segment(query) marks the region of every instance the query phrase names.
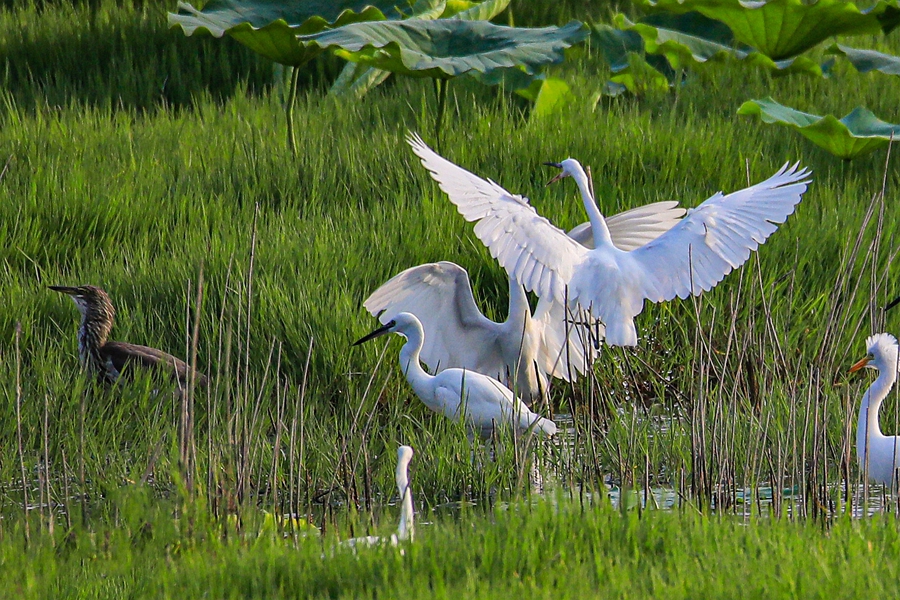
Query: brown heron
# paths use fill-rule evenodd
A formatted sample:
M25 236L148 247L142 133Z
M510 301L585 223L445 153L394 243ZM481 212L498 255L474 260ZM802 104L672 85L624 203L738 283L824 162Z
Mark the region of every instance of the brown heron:
M124 370L138 368L164 371L169 372L182 389L188 385L190 370L185 362L170 354L150 347L128 343L108 341L108 337L113 326L115 311L108 295L103 289L90 285L74 287L62 286L48 286L52 290L69 295L78 307L82 317L78 333L78 344L79 358L83 367L102 382L113 383L117 381ZM196 383L205 387L207 380L205 376L195 371Z

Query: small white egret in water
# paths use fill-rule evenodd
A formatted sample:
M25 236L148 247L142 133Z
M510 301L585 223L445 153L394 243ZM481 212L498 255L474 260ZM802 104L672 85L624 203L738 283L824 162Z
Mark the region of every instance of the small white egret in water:
M881 433L878 414L882 404L896 381L900 362L897 339L893 335L882 333L867 337L867 355L850 368L851 373L866 367L875 369L880 373L863 397L858 416L857 433L857 453L862 473L866 468L866 452L868 448L868 477L891 488L895 486L895 473L900 464L900 438L896 436L886 436Z
M361 546L373 546L385 543L395 546L402 541L412 541L414 537L414 514L412 494L409 481L408 468L414 453L412 447L403 445L398 448L398 460L395 473L395 480L401 500L401 506L400 521L397 533L391 535L389 539L378 536L368 536L348 539L340 543L344 546L355 548Z
M637 345L637 335L633 320L643 309L644 300L661 302L707 291L721 281L730 271L741 266L792 212L807 189L809 170L785 164L775 175L763 182L728 195L716 194L691 211L676 226L635 250L623 251L614 245L609 228L589 190L588 178L578 162L571 158L555 165L563 171L550 182L573 176L579 188L591 225L596 248L588 250L538 214L527 200L475 175L437 155L416 134L408 139L415 153L467 221L477 221L474 232L510 275L538 296L581 306L605 324L606 343L613 345Z
M467 272L455 263L443 261L415 266L401 272L382 285L364 301L364 307L384 325L402 311L415 314L422 324L425 335L420 359L435 373L448 368L464 368L496 378L510 388L527 403L532 403L548 392L548 381L551 376L567 381L574 380L591 365L597 354L597 343L603 336L602 327L585 326L585 319L564 313L564 305L547 298L541 299L532 315L526 291L514 277L509 277L508 319L499 324L482 315L477 307ZM631 250L645 244L676 225L685 212L674 202L659 202L620 213L606 220L614 244L621 250ZM588 248L593 248L593 236L589 221L573 229L569 235Z
M389 333L398 333L407 339L400 352L400 366L415 393L427 407L455 421L462 421L472 430L483 438L488 438L495 429L510 426L520 433L533 428L538 434L553 435L558 431L555 423L533 412L502 383L486 375L460 368L449 368L436 375L428 374L420 365L420 354L424 341L424 333L421 323L413 314L401 312L383 326L354 343L356 345Z

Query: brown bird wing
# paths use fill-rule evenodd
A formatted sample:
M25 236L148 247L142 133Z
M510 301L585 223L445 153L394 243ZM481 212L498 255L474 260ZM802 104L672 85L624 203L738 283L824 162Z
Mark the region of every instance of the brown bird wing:
M170 354L157 349L145 346L121 342L108 342L101 349L102 358L120 373L127 368L142 368L172 371L182 385L186 385L188 377L188 365L180 359ZM201 386L207 385L207 377L197 371L196 376L196 383Z

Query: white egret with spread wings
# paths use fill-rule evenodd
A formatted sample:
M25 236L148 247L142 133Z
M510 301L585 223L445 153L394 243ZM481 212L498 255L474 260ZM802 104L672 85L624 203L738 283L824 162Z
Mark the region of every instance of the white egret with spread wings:
M420 359L435 373L453 367L468 369L499 379L526 403L531 403L547 392L550 376L569 381L583 374L598 354L598 343L603 337L602 327L586 326L585 315L567 314L562 303L545 298L540 301L532 315L527 295L521 284L513 277L508 277L509 295L507 319L499 323L485 317L477 306L467 272L455 263L444 261L411 267L396 275L373 292L364 302L364 307L384 324L395 318L400 312L408 312L417 316L426 332ZM605 220L614 244L621 250L630 250L640 247L676 225L685 212L674 202L659 202L620 213ZM569 234L586 247L593 248L592 230L589 222L574 228Z
M535 211L525 198L508 192L494 182L479 177L436 154L416 135L408 139L415 153L466 220L477 222L473 231L512 277L542 298L580 306L605 325L606 344L632 346L638 342L633 318L643 310L644 299L655 303L699 294L716 286L730 271L741 266L795 209L809 183L809 170L786 165L764 182L727 195L717 193L691 211L678 224L650 242L630 251L615 247L608 226L590 192L587 176L579 163L571 158L556 164L562 171L553 181L566 177L575 178L588 214L596 247L591 250L574 240Z

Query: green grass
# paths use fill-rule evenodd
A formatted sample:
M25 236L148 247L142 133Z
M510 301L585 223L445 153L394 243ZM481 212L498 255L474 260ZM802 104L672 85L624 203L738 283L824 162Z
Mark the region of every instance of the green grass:
M839 579L789 573L783 588L773 579L782 564L830 565L860 591L869 568L885 569L865 549L896 555L891 521L839 523L825 536L810 522L738 526L728 519L654 514L641 521L591 508L583 531L622 532L598 543L566 538L581 517L569 506L558 526L545 507L514 525L506 512L439 521L405 557L340 562L354 578L321 563L322 542L288 551L279 544L223 541L216 532L227 513L254 514L256 508L316 515L317 523L345 528L345 508L360 510L357 530L377 523L370 510L393 498L393 452L400 442L416 448L413 483L421 506L471 499L488 508L528 490L526 456L501 443L493 462L479 449L473 461L463 430L426 411L395 367L399 341L353 349L349 344L376 325L360 304L372 290L401 269L428 261L453 260L469 270L478 303L494 319L506 316L505 276L403 142L409 130L430 140L435 106L430 83L396 79L353 104L323 96L341 62L327 58L309 65L295 112L299 154L287 150L284 107L269 64L227 40L193 39L165 28L163 3L42 3L13 5L0 11L0 163L10 162L0 181L0 381L6 402L0 416L0 537L0 551L22 590L58 578L62 596L83 585L148 595L211 587L222 595L315 589L331 595L411 595L432 580L440 593L541 593L572 567L573 592L638 589L651 594L697 596L751 588L756 595L840 595ZM789 132L734 115L743 100L768 96L805 111L841 114L862 103L887 121L897 122L896 78L839 68L831 79L779 78L731 64L708 64L670 95L593 102L608 74L600 58L581 48L553 73L569 81L575 99L557 116L530 119L526 102L462 79L452 82L439 150L450 159L531 199L537 210L565 228L585 220L573 185L543 186L550 174L540 163L572 156L591 166L602 210L608 213L673 197L687 206L769 176L786 160L811 167L815 179L798 210L746 266L700 300L648 306L637 322L643 343L635 351L604 350L590 379L553 389L553 412L573 414L571 439L537 448L548 479L561 488L675 486L701 509L737 510L738 489L757 485L798 489L807 499L753 506L754 513L801 516L844 511L843 487L860 481L854 459L841 463L853 438L856 404L869 379L845 376L870 330L896 330L898 316L877 310L899 291L889 268L900 214L890 206L900 175L895 158L887 168L887 198L865 226L870 201L883 188L884 154L843 164ZM196 398L193 435L181 434L179 405L165 392L153 396L149 380L103 392L89 387L76 359L77 312L70 301L46 289L46 285L92 283L108 289L119 314L113 337L188 355L200 274L198 362L215 384ZM107 499L146 488L154 539L143 547L117 526L124 519ZM512 8L517 25L607 17L596 5L516 2ZM22 465L32 504L48 493L56 504L58 548L74 543L72 554L58 553L39 531L48 510L29 510L34 543L22 554ZM471 554L481 534L495 553L503 540L528 551L521 564ZM17 451L15 324L20 323L22 464ZM625 540L658 534L672 543L671 554ZM170 518L171 512L192 511L201 524L190 534ZM900 53L897 37L853 41ZM894 433L898 414L892 397L883 414L883 430ZM702 555L692 554L680 534L699 537ZM204 578L191 579L192 567L210 560ZM71 517L74 542L64 542L65 513ZM877 585L889 585L897 576L876 570ZM78 578L81 563L104 567ZM747 554L764 556L757 572ZM757 587L727 588L743 578ZM181 462L191 445L194 468ZM538 528L556 532L545 545Z
M115 526L57 536L55 548L48 540L24 549L16 532L8 532L0 550L1 582L20 598L237 597L418 598L485 597L598 598L799 597L820 598L893 597L899 592L897 556L900 538L893 516L860 522L842 519L825 527L818 523L765 520L746 525L729 518L700 516L690 512L617 512L606 503L592 504L560 497L530 504L516 503L485 513L469 510L450 518L437 515L429 525L419 526L417 542L398 548L386 547L361 550L358 554L334 548L339 536L333 529L326 536L284 537L254 522L241 533L206 521L202 515L182 515L178 521L139 498L121 499Z

